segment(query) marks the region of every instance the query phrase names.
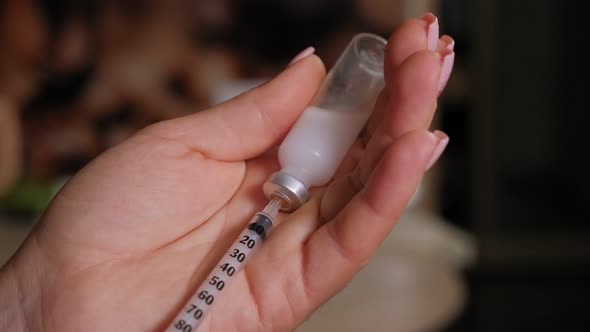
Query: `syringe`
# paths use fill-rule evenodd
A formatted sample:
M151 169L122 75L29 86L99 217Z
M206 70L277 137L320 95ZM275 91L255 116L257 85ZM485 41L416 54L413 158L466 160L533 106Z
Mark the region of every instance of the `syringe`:
M248 225L198 289L172 322L166 331L169 332L195 332L200 325L213 304L230 282L245 265L250 256L260 245L270 233L274 227L275 219L281 206L281 200L273 198L261 212L256 213Z

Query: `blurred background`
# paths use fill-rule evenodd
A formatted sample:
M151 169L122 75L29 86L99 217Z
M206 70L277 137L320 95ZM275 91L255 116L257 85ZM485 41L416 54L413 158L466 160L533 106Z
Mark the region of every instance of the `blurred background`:
M583 20L569 1L509 0L229 0L80 0L0 0L0 265L11 256L61 185L92 158L150 123L197 112L232 97L273 77L300 51L311 44L329 69L355 32L369 31L387 37L402 21L432 10L439 18L442 32L456 39L456 67L440 103L434 126L448 133L452 140L440 164L428 175L395 233L386 241L377 256L349 286L302 325L299 331L587 331L590 288L590 176L583 156L589 151L585 131L590 121L584 99L588 70L582 46L588 39L583 33Z

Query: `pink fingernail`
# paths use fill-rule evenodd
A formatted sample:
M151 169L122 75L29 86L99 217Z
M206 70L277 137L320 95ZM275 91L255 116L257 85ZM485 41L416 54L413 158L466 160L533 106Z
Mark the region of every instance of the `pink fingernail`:
M438 130L433 133L436 137L438 141L432 153L431 159L429 161L427 165L426 170L427 170L431 169L441 156L447 146L449 141L449 137L443 132Z
M440 38L440 40L442 45L442 49L445 49L449 51L453 51L454 50L455 42L453 38L447 35L445 35Z
M315 52L315 48L313 47L308 47L305 49L293 58L289 64L289 66L312 54Z
M446 51L441 54L442 58L442 62L440 76L439 80L438 93L440 95L446 86L452 72L455 57L455 53Z
M428 24L427 31L427 44L428 50L435 51L437 48L439 37L439 26L437 17L431 13L426 13L422 15L422 19Z

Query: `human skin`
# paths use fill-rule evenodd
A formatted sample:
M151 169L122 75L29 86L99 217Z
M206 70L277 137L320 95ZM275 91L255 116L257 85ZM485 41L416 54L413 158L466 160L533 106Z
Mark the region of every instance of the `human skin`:
M273 150L312 98L326 73L321 60L314 55L309 55L292 64L269 83L207 111L153 125L103 154L74 176L60 192L18 252L0 271L0 329L14 331L155 331L164 329L250 219L266 202L261 190L262 184L278 166ZM359 141L333 181L323 188L316 188L310 201L292 214L279 216L280 224L223 293L201 325L202 331L292 331L317 308L344 287L369 260L402 214L426 171L441 154L448 139L442 132L428 132L444 78L441 72L453 48L436 32L433 47L432 16L404 23L389 39L385 63L386 86L378 101L365 138Z

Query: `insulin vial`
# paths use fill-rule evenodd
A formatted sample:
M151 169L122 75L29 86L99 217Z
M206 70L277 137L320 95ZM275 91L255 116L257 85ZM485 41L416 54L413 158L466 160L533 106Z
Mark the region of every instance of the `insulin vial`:
M384 85L383 74L383 66L386 41L377 35L362 33L353 38L335 65L329 72L315 97L296 122L280 146L278 154L281 170L273 174L264 185L264 193L268 198L279 197L284 201L282 209L286 211L293 211L306 202L309 197L308 188L326 184L332 177L367 121L375 104L376 100Z

